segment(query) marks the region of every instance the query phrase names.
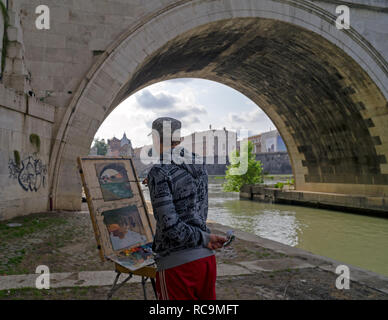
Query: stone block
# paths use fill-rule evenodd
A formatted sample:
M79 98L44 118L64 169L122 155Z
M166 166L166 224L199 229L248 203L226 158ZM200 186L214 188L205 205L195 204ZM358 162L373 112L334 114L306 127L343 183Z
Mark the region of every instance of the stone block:
M66 48L66 39L65 35L45 32L39 32L39 30L38 30L32 29L34 30L24 30L24 42L27 47L30 45L36 46L40 46L46 48L55 48L59 49L62 48Z
M105 15L105 23L109 25L110 24L116 25L120 25L121 27L125 26L128 28L134 23L136 22L136 17L132 16L119 15L115 14L116 15Z
M245 267L229 264L222 263L217 265L217 277L230 276L234 276L243 275L252 274L252 271L247 270Z
M90 0L85 0L81 1L75 1L71 6L73 10L77 10L89 12L93 13L98 11L98 7L96 5L96 1Z
M9 130L22 132L23 128L24 117L22 113L16 112L15 111L0 107L0 128Z
M366 197L366 207L373 208L379 208L379 209L383 208L384 204L384 198L380 197Z
M87 132L90 125L91 118L87 113L77 112L71 122L71 126L84 132L85 133Z
M248 199L251 199L252 194L251 193L241 192L241 190L239 194L240 198Z
M87 97L92 101L101 105L105 105L107 106L111 104L109 103L113 100L115 91L110 89L112 88L110 86L107 82L107 84L102 84L102 86L97 86L99 85L93 83L93 84L89 85L87 89ZM114 88L115 87L114 83L112 83L113 87ZM116 91L117 89L117 84L116 86Z
M318 194L314 193L305 192L304 194L303 192L303 201L309 202L312 203L317 203L318 201Z
M0 201L0 221L10 219L17 216L28 214L24 210L22 198L17 200L6 200Z
M103 121L107 108L106 106L102 106L92 101L86 97L82 97L80 101L79 102L79 107L78 111L85 114L89 114L94 119L96 119L100 121Z
M12 67L12 73L18 75L28 75L28 72L25 65L24 60L16 58L13 58L12 61L13 62Z
M16 93L14 90L7 89L2 86L1 84L0 89L0 106L5 106L8 108L21 112L26 112L26 100L24 96Z
M60 6L49 6L50 10L50 17L52 22L54 22L55 20L56 23L61 22L68 22L69 20L70 12L70 8L68 8Z
M78 146L83 146L86 148L90 146L92 144L94 135L88 135L87 133L86 135L84 131L79 129L80 128L71 127L66 137L66 140L70 142L76 142Z
M56 62L36 61L30 61L29 64L29 69L32 74L42 74L46 76L55 76L59 75L64 74L65 66L66 65L62 62Z
M23 75L9 74L4 74L3 79L3 83L5 87L11 88L15 90L16 92L21 93L25 92L28 87L27 77Z
M22 32L19 28L11 26L10 25L7 29L8 40L10 41L14 41L22 43L23 40L20 33Z
M88 47L89 45L89 50L94 51L105 51L112 42L112 39L96 38L94 38L89 42Z
M252 192L252 185L243 185L241 189L240 188L240 192L251 194Z
M40 119L27 115L24 121L23 132L29 136L32 133L39 135L41 140L44 139L51 139L52 137L52 123L51 123L47 121L43 121Z
M86 74L87 73L90 66L85 64L78 61L71 63L65 63L64 66L63 75L64 77L68 77L82 79Z
M253 200L260 201L264 201L265 199L265 198L264 194L253 194ZM241 195L240 196L241 198Z
M263 186L258 185L255 185L251 186L251 192L254 194L264 194L265 187Z
M12 59L13 58L22 59L23 55L22 47L21 43L17 42L13 41L15 42L9 42L7 49L7 56Z
M285 270L292 269L296 269L313 268L314 266L302 260L294 258L285 258L281 259L270 259L264 260L244 261L237 263L242 266L253 272L263 272L261 271L269 272Z
M28 97L28 114L48 121L53 123L54 121L55 111L55 107L41 102L34 97Z
M380 165L381 173L384 174L388 174L388 164L382 164Z
M333 194L320 193L318 198L320 203L327 204L331 204L335 203L336 199L336 196Z
M76 211L80 211L81 209L82 200L80 196L76 195L69 196L61 195L56 198L55 203L55 207L57 208L61 208L61 210Z
M72 23L76 23L92 25L97 25L104 24L105 22L105 17L103 14L95 13L91 13L79 11L71 10L69 14L69 21ZM109 6L108 2L106 5Z
M122 83L123 83L129 80L130 74L120 69L120 67L113 61L108 61L110 62L106 62L105 66L104 71L108 74L113 78Z
M9 75L13 73L13 59L8 57L6 57L5 60L4 69L3 71L5 75Z

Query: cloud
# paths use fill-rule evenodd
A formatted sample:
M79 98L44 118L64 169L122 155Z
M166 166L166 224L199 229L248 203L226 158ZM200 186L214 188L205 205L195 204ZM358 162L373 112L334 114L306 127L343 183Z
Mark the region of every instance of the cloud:
M186 84L193 81L195 79L191 78L179 78L175 79L167 80L169 83L180 84Z
M174 104L178 102L176 97L164 93L160 93L154 94L150 91L146 89L141 91L137 96L136 94L136 100L140 107L147 109L153 110L156 109L164 109L171 108Z
M238 113L230 112L225 116L224 121L230 128L234 128L236 130L248 130L248 135L250 136L258 134L262 132L265 132L276 128L272 122L262 110L255 106L250 110L243 112Z
M192 115L205 114L206 114L206 111L198 107L194 106L188 106L184 107L179 107L168 111L167 113L168 113L170 117L181 119L189 117Z
M182 136L186 135L196 131L208 130L210 123L215 130L225 127L229 130L247 129L252 134L267 131L274 126L268 117L255 104L239 93L215 82L196 79L176 79L171 81L165 81L154 84L134 94L120 104L102 124L96 135L101 138L110 139L114 136L121 138L125 131L135 147L152 143L151 137L146 135L151 132L152 122L159 117L173 117L182 121Z
M263 111L256 107L254 107L251 111L239 113L229 113L228 115L228 119L230 122L242 124L243 123L253 123L261 121L267 118L267 117Z
M174 95L167 92L154 92L151 88L151 90L144 89L136 97L136 102L138 107L144 110L151 111L153 112L155 118L162 117L170 117L178 119L186 126L190 126L197 123L200 123L200 116L208 114L206 110L203 106L196 104L195 99L195 95L193 95L189 92L181 90L180 95ZM152 125L152 121L148 119L145 124L150 129Z

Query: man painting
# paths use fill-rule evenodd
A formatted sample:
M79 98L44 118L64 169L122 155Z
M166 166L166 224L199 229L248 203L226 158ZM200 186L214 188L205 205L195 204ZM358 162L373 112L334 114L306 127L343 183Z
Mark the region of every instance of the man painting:
M221 248L226 238L211 234L206 224L208 209L208 178L205 164L196 164L196 155L178 146L180 141L181 122L172 118L158 118L152 123L154 149L160 156L160 162L152 167L145 181L149 188L152 206L156 222L156 231L152 250L157 253L156 260L158 270L156 278L156 286L159 299L166 300L211 300L216 298L215 288L216 276L216 260L213 250Z

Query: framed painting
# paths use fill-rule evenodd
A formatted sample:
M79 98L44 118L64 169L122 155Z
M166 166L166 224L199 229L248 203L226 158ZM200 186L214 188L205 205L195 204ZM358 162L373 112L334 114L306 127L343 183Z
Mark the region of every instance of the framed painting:
M98 246L102 260L108 259L126 266L137 268L153 262L150 245L153 240L154 230L151 221L136 172L131 158L111 158L95 157L78 157L78 166Z

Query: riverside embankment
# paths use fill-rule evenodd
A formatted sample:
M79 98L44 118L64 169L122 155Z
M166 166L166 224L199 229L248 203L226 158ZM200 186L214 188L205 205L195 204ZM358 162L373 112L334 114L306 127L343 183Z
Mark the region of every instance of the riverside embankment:
M276 203L293 204L301 205L320 208L326 208L336 210L354 212L364 214L369 214L384 217L388 217L388 198L382 197L365 196L349 194L331 193L303 191L288 189L281 189L270 186L262 185L244 185L241 190L240 197L246 199Z
M388 299L388 278L356 266L350 261L363 262L372 262L371 267L384 271L385 233L385 220L324 210L264 203L239 199L239 193L222 193L221 179L209 179L209 226L213 233L223 234L230 229L235 229L236 240L231 246L216 253L218 269L216 290L218 299ZM114 267L112 263L100 262L88 211L85 203L81 212L56 212L36 214L0 222L0 299L105 299L114 278ZM116 293L114 299L142 299L143 295L139 279L135 278ZM38 265L47 265L51 270L51 290L39 290L34 288L36 276L35 271ZM338 266L349 266L350 282L349 289L337 289L336 284L339 275L335 272ZM12 222L20 223L21 227L11 228L6 225ZM314 250L297 248L301 245L311 245ZM307 252L321 250L328 253L319 255ZM148 283L148 297L153 298L151 287ZM337 249L327 252L328 247Z
M8 237L1 237L0 248L1 273L0 280L0 299L105 299L114 278L114 265L108 262L100 263L88 211L79 212L65 212L34 214L23 218L17 218L7 222L17 222L23 224L20 229L7 229ZM315 255L300 249L262 238L240 230L235 230L236 240L230 247L216 252L218 271L216 290L218 299L279 299L283 300L302 299L381 299L388 300L388 278L350 266L350 285L348 290L336 288L336 281L339 275L334 272L337 267L343 263ZM138 278L125 285L115 294L114 299L143 299L143 294ZM51 272L51 290L39 290L34 288L36 276L35 271L37 265L48 265ZM214 234L223 234L231 227L210 222L209 226ZM150 283L147 287L149 298L154 299ZM1 221L0 228L5 231L5 224Z

